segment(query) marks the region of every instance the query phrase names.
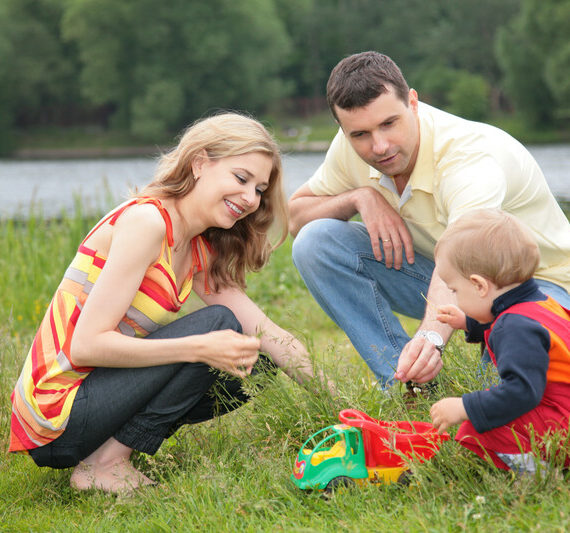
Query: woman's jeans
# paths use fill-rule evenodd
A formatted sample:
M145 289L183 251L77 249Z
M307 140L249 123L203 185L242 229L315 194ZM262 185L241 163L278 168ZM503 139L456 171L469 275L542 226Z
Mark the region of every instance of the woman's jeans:
M369 235L364 225L359 222L349 222L333 219L319 219L311 222L302 228L293 243L293 260L311 294L333 321L347 334L355 348L371 369L381 384L388 385L392 382L400 353L410 338L404 330L394 312L418 319L422 318L425 312L426 301L424 297L427 293L435 263L416 252L414 264L409 264L404 257L401 269L386 268L383 260L378 262L373 255ZM542 290L550 294L565 307L570 307L570 297L564 289L554 284L537 280Z
M250 398L242 389L241 379L224 376L204 363L181 363L141 368L95 368L80 386L72 408L67 426L63 434L50 444L31 450L30 454L38 466L49 466L53 468L66 468L76 465L112 437L130 448L153 455L164 440L174 433L181 425L197 423L234 410ZM214 305L199 310L181 318L149 335L148 339L172 338L201 334L217 330L230 329L241 332L241 326L231 311L223 306ZM266 357L260 355L260 359L254 368L254 372L259 371L260 364L273 365Z

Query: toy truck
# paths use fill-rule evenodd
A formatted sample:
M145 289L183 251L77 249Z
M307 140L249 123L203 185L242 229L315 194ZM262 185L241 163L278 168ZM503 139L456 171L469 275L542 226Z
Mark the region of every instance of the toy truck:
M432 458L439 449L441 442L450 439L447 433L439 435L431 424L422 422L392 421L379 421L358 410L348 409L339 413L340 424L329 426L313 434L302 446L297 456L291 478L295 485L302 489L323 490L330 492L341 486L348 486L367 482L387 484L404 481L408 476L410 461L423 462Z

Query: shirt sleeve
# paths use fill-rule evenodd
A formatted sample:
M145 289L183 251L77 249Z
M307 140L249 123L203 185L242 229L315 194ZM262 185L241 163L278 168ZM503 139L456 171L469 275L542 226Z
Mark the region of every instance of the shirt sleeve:
M489 328L491 324L489 323L482 324L470 317L466 315L466 327L465 338L466 342L471 343L476 343L484 341L484 335L485 331Z
M489 346L495 355L500 379L499 385L481 391L477 391L463 395L463 402L470 421L478 432L482 432L505 425L536 407L542 399L546 385L546 376L549 362L550 337L547 330L538 322L530 318L514 314L506 314L498 320L489 338Z
M336 195L349 190L368 185L370 173L370 168L354 151L341 129L339 129L326 154L324 161L307 182L310 189L316 195Z
M507 181L504 171L491 155L480 153L470 153L463 151L459 151L439 163L439 198L441 206L449 224L467 211L478 208L500 208L504 201L507 189Z

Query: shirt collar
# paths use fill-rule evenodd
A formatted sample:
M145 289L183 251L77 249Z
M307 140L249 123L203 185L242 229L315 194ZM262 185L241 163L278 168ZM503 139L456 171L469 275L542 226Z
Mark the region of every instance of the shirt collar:
M409 183L412 189L418 189L433 195L434 185L434 134L433 125L424 114L426 104L418 102L418 113L420 133L420 143L416 163L410 177Z
M492 305L491 311L494 317L498 316L502 312L517 303L525 301L539 301L545 299L545 295L541 293L538 286L532 278L501 295L495 299Z

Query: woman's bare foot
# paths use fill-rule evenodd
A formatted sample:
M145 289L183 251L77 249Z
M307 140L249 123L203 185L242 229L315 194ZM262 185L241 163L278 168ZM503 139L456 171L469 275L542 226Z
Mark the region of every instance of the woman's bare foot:
M134 468L128 460L121 459L117 459L114 464L100 465L81 462L74 470L71 476L70 483L72 487L78 490L83 490L96 489L111 493L121 493L130 492L142 486L155 484L152 480Z
M121 493L130 492L142 486L155 484L152 480L133 467L129 460L132 450L115 440L111 438L76 467L71 476L70 483L73 488L81 490L97 489L112 493Z

